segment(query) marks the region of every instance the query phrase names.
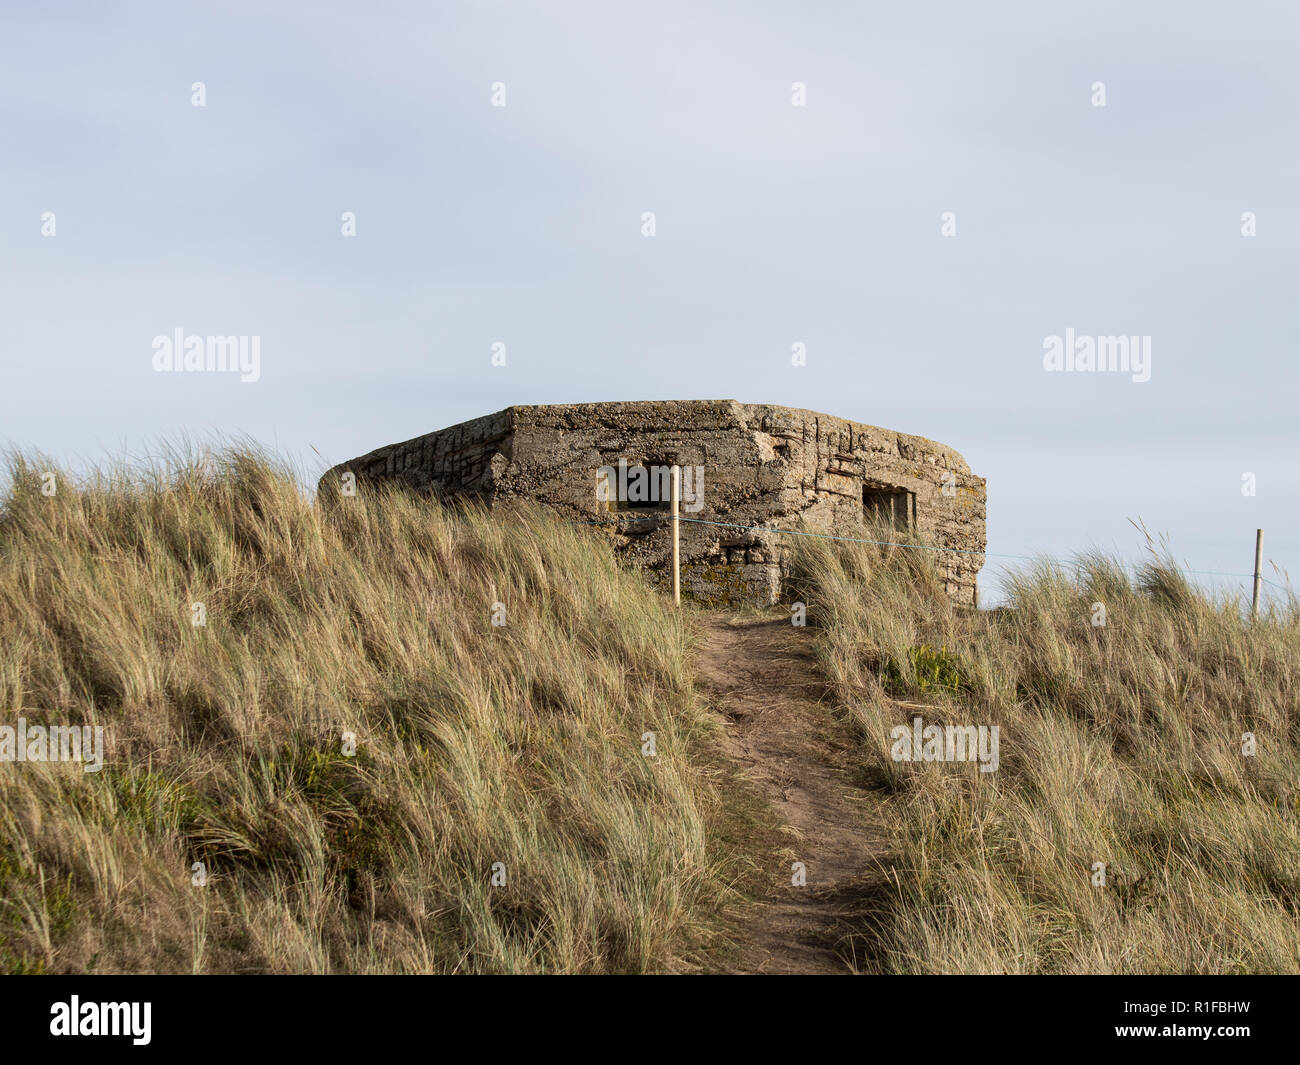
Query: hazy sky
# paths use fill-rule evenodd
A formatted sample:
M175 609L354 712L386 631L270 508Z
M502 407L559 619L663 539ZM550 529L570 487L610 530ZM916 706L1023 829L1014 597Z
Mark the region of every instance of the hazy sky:
M336 461L515 403L718 397L801 406L951 444L988 483L990 553L1066 555L1093 544L1140 557L1131 517L1170 534L1175 554L1195 569L1249 571L1256 526L1265 528L1266 557L1295 570L1300 561L1296 321L1300 216L1300 7L1292 3L623 3L42 3L1 0L0 14L0 442L74 462L148 451L165 439L242 431L306 464ZM259 336L261 379L153 371L153 338L180 328L187 334ZM1074 333L1151 337L1150 381L1119 373L1046 372L1044 339ZM793 343L806 344L807 366L791 366ZM342 213L355 213L357 236L342 236ZM806 85L806 107L792 105L792 83ZM506 366L489 363L496 341L506 344ZM944 212L956 214L956 236L941 235ZM1255 474L1258 495L1242 495L1242 474ZM1243 213L1254 212L1257 236L1243 237ZM655 212L656 235L642 236L643 213ZM982 583L996 593L997 558Z

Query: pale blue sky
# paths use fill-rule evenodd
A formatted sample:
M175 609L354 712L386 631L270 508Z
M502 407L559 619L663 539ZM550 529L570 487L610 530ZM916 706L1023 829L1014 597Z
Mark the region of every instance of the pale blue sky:
M37 4L4 0L0 13L0 441L76 463L179 436L244 432L306 464L335 461L514 403L720 397L801 406L944 441L989 480L989 551L1062 555L1095 544L1139 557L1130 517L1170 534L1176 555L1197 569L1249 570L1256 526L1265 527L1266 556L1294 569L1300 554L1294 315L1300 225L1300 14L1293 3L823 3ZM152 338L181 326L187 333L261 336L262 380L152 372ZM1152 336L1152 378L1045 373L1042 340L1069 327L1081 334ZM358 237L340 236L341 212L356 212ZM942 212L957 212L957 237L940 236ZM1258 237L1240 236L1242 212L1256 212ZM641 212L656 212L657 236L640 236ZM790 106L793 81L807 84L807 108ZM793 342L807 343L808 366L789 365ZM192 82L206 83L207 107L190 106ZM496 340L507 343L507 367L488 364ZM507 107L490 106L495 81L506 83ZM55 211L57 236L41 236L44 211ZM1245 471L1259 480L1255 499L1240 494ZM1091 106L1095 81L1106 83L1107 107Z

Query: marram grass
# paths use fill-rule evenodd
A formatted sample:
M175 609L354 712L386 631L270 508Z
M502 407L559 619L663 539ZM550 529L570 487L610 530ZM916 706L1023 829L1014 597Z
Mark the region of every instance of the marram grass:
M143 473L121 466L75 482L59 473L53 497L40 492L45 463L10 457L10 493L0 506L0 721L103 726L106 766L95 774L69 763L0 763L0 969L9 972L622 972L690 969L718 947L744 861L722 842L731 801L717 753L716 727L691 686L687 626L636 574L621 571L593 536L534 509L493 515L389 494L310 502L289 472L243 444L207 456L174 456ZM654 732L655 756L641 753L646 732Z
M821 661L840 707L859 737L864 782L878 791L889 835L889 888L864 912L859 964L869 971L912 973L1294 973L1300 970L1300 615L1295 602L1269 607L1252 623L1239 602L1198 592L1161 556L1131 577L1117 561L1091 553L1070 569L1043 565L1013 577L1009 608L978 613L952 605L929 552L802 542L797 562ZM996 773L980 773L976 764L893 760L890 731L920 715L927 725L1000 726L1002 763Z
M718 724L693 687L690 627L637 573L620 571L595 535L534 509L488 514L387 493L309 502L290 473L254 449L240 446L139 471L123 466L41 493L47 462L12 457L0 517L0 724L100 725L107 740L103 770L87 774L78 763L0 762L0 972L643 972L716 968L729 953L745 898L773 861L756 802L718 753ZM864 901L855 958L867 972L1300 972L1300 620L1294 602L1248 622L1238 603L1203 596L1160 560L1132 578L1112 559L1084 556L1072 571L1042 566L1014 578L1010 608L981 614L952 605L929 553L800 540L792 595L809 603L812 637L841 713L860 739L862 778L888 836L887 886ZM920 714L927 724L1000 726L1001 758L993 774L967 763L893 761L890 730Z

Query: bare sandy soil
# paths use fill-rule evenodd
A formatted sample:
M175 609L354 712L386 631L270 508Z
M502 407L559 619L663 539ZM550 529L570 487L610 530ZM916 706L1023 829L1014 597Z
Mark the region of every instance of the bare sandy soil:
M793 856L771 870L771 889L748 924L734 971L761 973L846 973L867 966L872 918L888 885L888 864L881 829L885 805L883 797L854 781L861 758L846 727L833 718L811 650L812 631L791 625L789 612L776 609L767 614L736 617L712 614L701 619L700 683L727 722L727 751L785 823ZM792 860L804 863L807 886L793 886Z

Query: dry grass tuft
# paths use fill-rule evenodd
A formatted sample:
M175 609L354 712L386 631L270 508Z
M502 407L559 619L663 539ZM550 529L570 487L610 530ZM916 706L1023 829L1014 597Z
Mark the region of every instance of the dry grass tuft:
M397 494L309 503L291 473L244 444L207 455L174 455L143 472L119 466L42 496L38 474L50 464L10 456L11 492L0 507L0 721L105 726L109 761L97 774L73 764L0 763L0 968L6 971L102 972L597 972L687 969L714 947L741 865L718 835L728 832L729 799L714 724L691 687L686 625L636 574L622 573L596 539L539 511L449 510ZM655 732L658 757L642 757L642 733ZM207 887L193 886L191 865L206 863ZM192 626L192 603L205 605L206 626ZM495 602L505 604L505 626L490 623ZM344 754L343 733L356 733L356 755ZM505 885L491 884L494 863L504 864Z
M879 971L914 973L1215 973L1300 971L1300 614L1294 601L1245 621L1240 603L1199 593L1165 558L1156 557L1131 580L1120 563L1099 554L1082 555L1071 570L1041 565L1014 577L1010 609L975 613L950 604L930 553L811 541L800 544L799 575L827 675L862 741L864 776L887 797L896 867L892 894L870 918L881 936L863 950ZM985 775L972 763L894 761L890 732L916 715L927 724L1000 726L1001 768ZM1257 755L1243 756L1243 734L1257 737ZM1093 886L1093 867L1105 862L1106 887ZM1092 625L1095 602L1105 604L1105 627Z

